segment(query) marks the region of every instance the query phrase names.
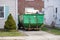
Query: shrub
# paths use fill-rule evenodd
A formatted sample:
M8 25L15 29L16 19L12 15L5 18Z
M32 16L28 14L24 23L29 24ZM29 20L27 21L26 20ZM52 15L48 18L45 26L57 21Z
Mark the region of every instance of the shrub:
M5 23L4 27L7 31L10 30L16 30L16 24L11 14L10 14L7 19Z

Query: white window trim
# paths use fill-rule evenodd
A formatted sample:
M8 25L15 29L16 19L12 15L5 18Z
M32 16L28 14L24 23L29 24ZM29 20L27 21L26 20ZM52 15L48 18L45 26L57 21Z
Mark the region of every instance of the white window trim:
M2 18L1 16L0 19L5 19L5 9L5 5L0 5L1 6L3 6L4 8L4 17Z

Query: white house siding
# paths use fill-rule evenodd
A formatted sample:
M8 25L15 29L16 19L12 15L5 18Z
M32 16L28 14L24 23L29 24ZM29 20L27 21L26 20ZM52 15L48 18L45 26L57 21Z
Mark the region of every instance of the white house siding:
M18 15L17 10L17 2L16 4L17 0L0 0L0 5L4 5L9 7L9 13L11 13L17 25L17 13ZM0 19L0 29L3 29L4 28L4 24L6 19L4 18L2 19Z
M53 20L55 22L55 26L60 27L60 16L59 18L60 14L60 0L44 0L44 7L45 11L44 9L45 13L44 11L45 15L45 24L49 25L53 24L52 23ZM57 9L57 14L56 13L56 7ZM56 18L56 14L57 16L57 19L54 18Z

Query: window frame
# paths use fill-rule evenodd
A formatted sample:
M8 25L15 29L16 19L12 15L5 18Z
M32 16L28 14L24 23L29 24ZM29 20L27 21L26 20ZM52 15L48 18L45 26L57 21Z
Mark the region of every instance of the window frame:
M5 5L0 5L2 7L4 7L3 11L4 9L4 17L0 17L0 19L4 19L5 18Z

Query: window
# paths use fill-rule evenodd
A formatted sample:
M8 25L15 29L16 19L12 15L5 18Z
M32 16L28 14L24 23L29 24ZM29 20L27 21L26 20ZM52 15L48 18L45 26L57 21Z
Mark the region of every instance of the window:
M35 1L33 0L24 0L27 1Z
M4 6L0 6L0 18L4 18Z

